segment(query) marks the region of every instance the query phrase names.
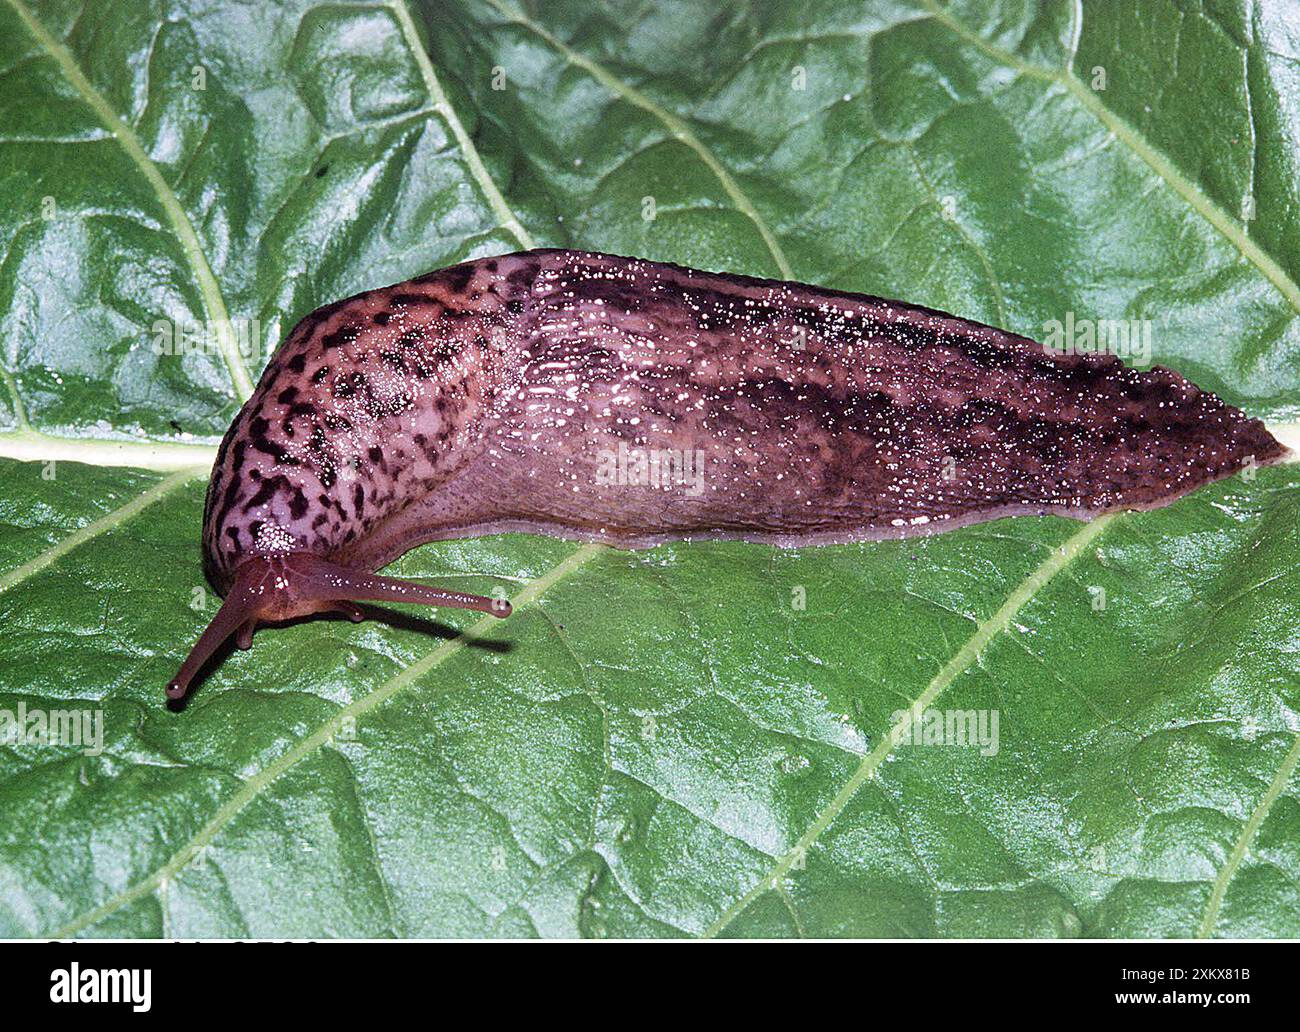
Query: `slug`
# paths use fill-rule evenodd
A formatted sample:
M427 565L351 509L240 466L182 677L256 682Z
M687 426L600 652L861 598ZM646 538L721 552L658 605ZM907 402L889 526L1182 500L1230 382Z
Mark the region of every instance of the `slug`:
M639 259L564 250L537 250L471 261L321 307L296 324L220 444L206 497L203 533L205 571L225 600L166 690L178 700L217 647L232 634L247 649L256 625L333 610L361 620L357 601L414 602L508 615L508 603L373 574L416 544L458 536L524 531L632 548L672 539L733 538L795 546L927 533L1004 516L1049 512L1084 519L1115 510L1160 507L1199 486L1287 454L1263 425L1164 367L1139 372L1108 353L1065 354L1004 331L916 305L795 283L705 272Z

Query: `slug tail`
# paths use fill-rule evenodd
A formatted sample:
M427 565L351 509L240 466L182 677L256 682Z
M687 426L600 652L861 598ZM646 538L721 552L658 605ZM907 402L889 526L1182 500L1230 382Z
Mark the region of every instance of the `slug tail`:
M238 648L247 650L252 645L254 629L259 621L287 620L324 611L338 611L356 623L366 616L355 603L362 601L410 603L473 610L504 618L512 612L508 601L432 587L424 584L353 570L301 551L278 556L249 558L238 566L232 586L215 617L199 637L176 675L169 681L165 692L170 700L184 699L195 676L222 643L233 635Z

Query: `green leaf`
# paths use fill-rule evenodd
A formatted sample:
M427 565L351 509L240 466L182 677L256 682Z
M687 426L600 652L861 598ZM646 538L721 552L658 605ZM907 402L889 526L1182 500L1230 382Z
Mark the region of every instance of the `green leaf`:
M1133 3L804 3L793 5L463 2L94 4L0 1L0 457L0 714L89 714L91 742L0 741L0 936L486 935L1293 936L1300 934L1300 596L1300 466L1284 465L1208 487L1166 509L1090 522L1022 517L911 541L790 550L739 544L675 544L633 553L521 535L426 545L394 564L399 573L513 596L519 611L504 623L449 610L357 625L322 619L268 632L216 668L183 713L164 707L162 687L218 604L202 576L199 536L206 464L276 339L318 304L473 256L557 243L898 296L1041 338L1050 319L1150 320L1153 355L1295 438L1300 409L1300 268L1294 13L1284 5ZM923 745L928 712L997 715L997 748ZM156 327L181 322L212 329L203 348L159 354Z

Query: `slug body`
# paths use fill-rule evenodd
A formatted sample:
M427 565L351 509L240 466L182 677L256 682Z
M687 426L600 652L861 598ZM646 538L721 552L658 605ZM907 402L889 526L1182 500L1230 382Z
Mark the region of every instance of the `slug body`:
M323 307L301 321L276 353L221 444L207 494L203 539L206 569L227 600L167 691L177 698L217 645L233 633L246 648L256 624L335 609L360 619L355 600L390 600L461 606L506 616L508 604L372 575L416 544L443 538L521 530L634 548L676 538L734 538L798 545L926 533L1001 516L1049 512L1085 519L1111 510L1158 507L1209 481L1282 458L1286 451L1261 424L1167 369L1134 370L1109 354L1061 354L1020 336L929 309L857 294L593 253L541 250L473 261Z

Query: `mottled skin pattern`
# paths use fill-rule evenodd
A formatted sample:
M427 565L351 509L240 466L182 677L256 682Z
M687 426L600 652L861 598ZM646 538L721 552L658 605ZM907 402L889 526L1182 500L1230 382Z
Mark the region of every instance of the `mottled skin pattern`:
M211 577L224 592L241 560L302 550L355 569L375 570L422 541L517 529L633 547L671 538L730 537L795 544L919 534L1001 515L1052 512L1084 518L1115 509L1157 507L1209 481L1282 458L1284 450L1261 425L1168 369L1137 372L1111 356L1053 354L1028 339L916 306L797 284L694 271L670 265L584 252L541 250L470 262L324 307L302 320L273 359L222 444L207 496L203 545ZM703 490L602 483L598 473L620 447L673 450L702 460Z
M277 353L222 442L207 494L203 537L207 571L225 600L166 689L177 700L226 639L248 648L256 625L334 610L360 620L358 601L413 602L509 615L508 603L371 573L415 545L440 538L519 529L631 547L673 538L739 538L793 545L918 534L1004 515L1053 512L1084 518L1117 509L1159 506L1209 481L1280 459L1286 452L1263 426L1165 368L1139 373L1110 356L1054 354L1025 338L916 306L797 284L693 271L670 265L590 253L544 250L478 260L326 306L303 319ZM676 461L675 475L651 480L641 475L650 458Z

